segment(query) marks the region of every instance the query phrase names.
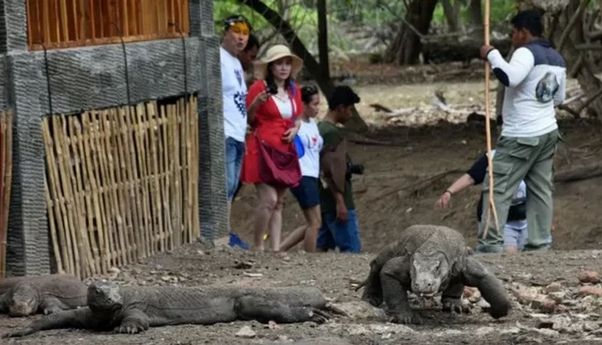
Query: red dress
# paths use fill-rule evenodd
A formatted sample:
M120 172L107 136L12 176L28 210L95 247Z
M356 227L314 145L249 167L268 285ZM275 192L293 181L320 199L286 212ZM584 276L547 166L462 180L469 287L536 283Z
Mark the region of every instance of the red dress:
M262 183L259 172L259 154L256 135L270 145L275 148L282 151L294 151L293 143L285 143L282 139L284 132L295 125L295 120L303 111L300 88L298 84L294 83L294 86L288 90L290 98L293 103L293 117L286 119L282 117L278 108L271 96L267 101L257 107L255 111L254 121L251 125L252 131L246 138L246 149L241 172L241 182L251 184ZM250 87L246 99L247 108L258 94L267 88L263 80L256 80Z

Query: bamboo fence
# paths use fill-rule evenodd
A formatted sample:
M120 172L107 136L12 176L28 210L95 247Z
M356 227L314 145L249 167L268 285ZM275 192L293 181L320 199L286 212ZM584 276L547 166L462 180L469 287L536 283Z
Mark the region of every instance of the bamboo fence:
M8 222L12 176L12 125L13 113L9 111L0 113L0 278L5 277L6 269L6 254L7 242Z
M75 115L58 115L45 118L43 124L47 168L46 187L49 227L58 272L70 273L82 278L105 273L111 268L134 262L141 258L194 241L199 236L198 201L198 166L199 160L197 108L197 97L191 97L186 105L183 97L169 104L160 104L154 101L136 105L89 111Z
M42 50L42 43L47 48L60 48L120 42L121 36L126 42L158 39L162 38L179 37L179 31L187 35L189 29L189 0L27 0L28 43L31 50Z

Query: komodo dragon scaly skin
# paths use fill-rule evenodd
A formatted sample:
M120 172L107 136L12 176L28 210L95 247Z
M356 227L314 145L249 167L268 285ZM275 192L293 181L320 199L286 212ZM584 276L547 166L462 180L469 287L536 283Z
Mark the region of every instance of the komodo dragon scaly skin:
M486 301L491 305L489 313L494 319L508 315L511 305L501 282L470 254L462 235L449 227L429 225L415 225L407 228L400 235L399 240L385 247L370 264L370 272L368 277L360 287L365 286L362 299L378 307L384 302L388 313L394 322L403 323L421 323L420 317L412 311L408 302L407 291L409 290L418 295L432 295L441 291L443 309L455 313L462 313L461 298L465 285L477 287Z
M329 315L319 309L326 308L326 301L318 289L311 287L265 288L213 287L186 288L177 287L121 287L111 282L95 282L88 289L88 307L67 311L45 316L22 330L6 334L5 337L24 336L41 330L63 328L78 328L100 330L114 330L120 333L137 333L152 327L181 324L201 324L206 325L237 320L257 320L261 322L274 321L280 323L291 323L309 321L323 323Z
M70 275L58 274L52 275L13 277L0 280L0 313L8 313L12 316L27 316L35 313L39 311L48 314L64 310L73 309L86 305L87 295L87 286L75 277Z

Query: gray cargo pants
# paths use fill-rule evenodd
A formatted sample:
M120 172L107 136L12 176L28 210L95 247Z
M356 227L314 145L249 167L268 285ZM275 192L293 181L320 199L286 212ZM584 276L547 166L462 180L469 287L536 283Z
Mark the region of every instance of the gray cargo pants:
M499 231L493 218L493 213L488 217L489 209L488 205L489 195L488 177L484 180L483 214L479 227L479 234L477 252L501 252L503 248L503 230L512 198L518 188L520 182L523 178L527 186L527 203L528 239L524 250L532 250L549 248L552 241L551 233L553 212L553 159L560 136L557 129L546 134L536 137L500 137L496 145L496 150L493 161L494 189L494 199L499 226ZM486 227L488 235L482 238Z

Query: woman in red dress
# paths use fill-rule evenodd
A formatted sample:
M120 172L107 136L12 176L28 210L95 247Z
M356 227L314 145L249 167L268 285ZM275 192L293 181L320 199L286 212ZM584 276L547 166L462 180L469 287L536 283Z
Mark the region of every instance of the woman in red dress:
M255 66L256 81L250 86L246 100L249 122L253 133L247 136L246 149L241 175L241 179L243 183L255 184L258 198L257 207L255 213L254 238L254 250L263 251L263 234L268 229L270 238L270 246L273 251L278 251L281 237L283 200L288 187L271 185L263 182L259 170L259 152L257 140L261 140L273 148L285 152L295 152L293 140L298 131L300 124L297 118L303 111L303 106L300 89L294 78L303 66L303 61L291 52L287 46L281 45L275 45L268 49L265 56Z

